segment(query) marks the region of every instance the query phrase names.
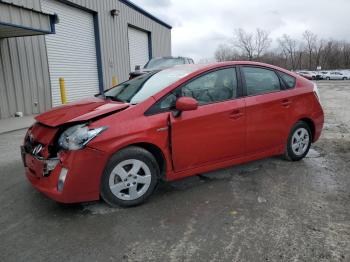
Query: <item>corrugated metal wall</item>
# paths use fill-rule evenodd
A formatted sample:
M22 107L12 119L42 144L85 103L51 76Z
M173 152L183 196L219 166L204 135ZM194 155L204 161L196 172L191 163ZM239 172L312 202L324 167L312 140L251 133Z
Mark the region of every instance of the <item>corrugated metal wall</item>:
M37 36L33 37L17 38L0 40L0 118L10 117L17 111L21 111L26 114L30 114L43 112L51 107L51 94L46 49L44 36ZM153 57L171 55L171 30L117 0L70 0L69 2L83 7L97 13L100 34L101 54L104 87L109 88L112 84L112 77L116 75L120 83L128 78L130 66L127 35L128 24L132 25L151 32L152 48L152 53ZM41 11L40 0L5 0L8 2ZM119 16L113 18L110 14L111 9L116 9L120 11Z
M18 111L24 112L26 114L33 114L45 111L50 108L51 102L48 69L44 36L37 36L33 37L24 37L4 39L0 39L0 118L5 118L11 116ZM37 10L41 9L39 0L14 1L6 0L5 2L13 3Z

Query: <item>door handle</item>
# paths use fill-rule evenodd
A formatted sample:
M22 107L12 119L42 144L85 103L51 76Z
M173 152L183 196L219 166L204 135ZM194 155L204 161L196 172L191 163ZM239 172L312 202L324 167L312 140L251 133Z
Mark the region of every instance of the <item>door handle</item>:
M281 102L282 106L287 107L289 107L290 106L292 102L288 99L283 99Z
M239 110L235 110L230 113L230 118L234 119L238 119L243 116L243 113Z

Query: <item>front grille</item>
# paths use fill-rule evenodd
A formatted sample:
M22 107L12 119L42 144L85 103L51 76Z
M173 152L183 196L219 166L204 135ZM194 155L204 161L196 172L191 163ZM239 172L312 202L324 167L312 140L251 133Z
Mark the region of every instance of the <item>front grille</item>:
M39 157L43 157L42 152L44 150L45 146L37 142L31 137L28 135L25 140L24 144L24 148L25 152L33 155Z
M56 144L57 137L60 130L57 128L53 128L45 126L39 123L36 123L29 129L26 136L23 144L25 152L31 154L35 156L40 157L47 159L52 158L56 158L58 153L59 149Z

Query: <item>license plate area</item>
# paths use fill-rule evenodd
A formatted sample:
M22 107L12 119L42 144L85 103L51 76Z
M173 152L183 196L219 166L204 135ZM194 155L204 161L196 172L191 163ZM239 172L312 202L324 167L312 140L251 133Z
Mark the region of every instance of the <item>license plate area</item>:
M45 165L44 161L42 161L38 159L27 153L24 157L25 159L25 166L28 167L32 174L36 176L37 177L41 177L43 174L43 170L44 172Z

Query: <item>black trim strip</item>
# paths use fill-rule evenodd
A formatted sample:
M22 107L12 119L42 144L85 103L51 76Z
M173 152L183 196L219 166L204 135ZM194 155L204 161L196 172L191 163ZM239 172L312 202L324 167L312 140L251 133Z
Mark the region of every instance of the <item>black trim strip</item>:
M98 14L94 12L93 17L94 28L95 38L96 58L97 62L98 77L99 87L99 92L102 93L104 92L104 85L103 76L102 61L101 46L100 33L98 19Z

